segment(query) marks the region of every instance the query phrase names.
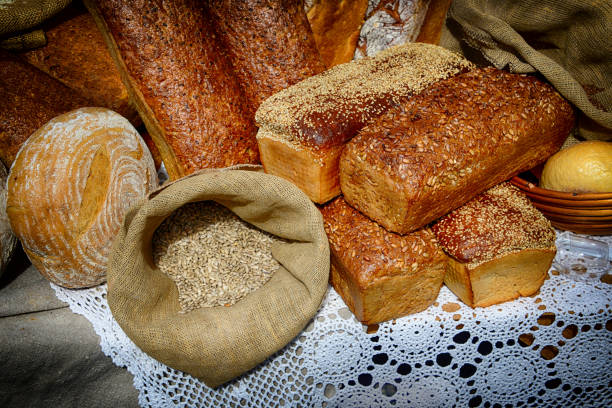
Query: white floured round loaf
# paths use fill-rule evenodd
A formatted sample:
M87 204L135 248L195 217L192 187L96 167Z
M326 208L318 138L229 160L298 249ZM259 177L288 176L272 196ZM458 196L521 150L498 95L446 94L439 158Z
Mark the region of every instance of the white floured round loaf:
M67 288L82 288L94 286L105 281L107 260L114 237L118 232L128 209L157 186L157 176L152 156L141 138L129 121L113 111L103 108L81 108L56 117L35 131L21 148L11 168L8 184L7 212L12 229L21 242L25 252L35 267L51 282Z
M0 276L2 275L16 248L17 240L11 229L6 212L7 184L7 180L8 172L2 163L0 163Z

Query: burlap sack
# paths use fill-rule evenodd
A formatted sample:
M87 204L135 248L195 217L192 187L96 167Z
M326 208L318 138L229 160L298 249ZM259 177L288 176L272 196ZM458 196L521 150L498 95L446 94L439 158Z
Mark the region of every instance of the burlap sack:
M5 49L14 50L20 50L40 47L46 44L46 38L41 30L35 30L36 27L56 14L70 4L71 0L6 0L0 2L0 47Z
M215 387L246 372L289 343L305 326L317 311L328 287L329 249L320 213L306 195L288 181L257 171L228 169L204 171L178 180L153 193L140 204L131 209L114 244L108 266L108 302L113 315L126 334L146 353L169 366L188 373ZM153 265L151 240L154 232L164 219L185 203L212 200L227 207L242 219L270 233L292 241L274 245L271 253L282 266L265 285L228 307L200 308L188 313L180 313L177 285Z
M443 30L440 45L462 53L472 61L486 61L498 68L520 73L540 73L566 98L580 110L578 129L581 136L587 139L612 140L612 2L599 0L522 0L454 0L448 13L446 25Z

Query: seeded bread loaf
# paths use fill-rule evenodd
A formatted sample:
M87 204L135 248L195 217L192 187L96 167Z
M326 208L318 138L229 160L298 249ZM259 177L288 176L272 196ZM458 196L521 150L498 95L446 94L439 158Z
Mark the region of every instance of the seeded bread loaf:
M34 131L54 117L60 114L76 108L91 105L88 101L77 93L43 72L19 58L0 49L0 159L6 167L10 167L20 147Z
M255 112L263 100L275 93L306 78L323 71L325 67L322 62L301 0L210 0L210 11L214 19L216 30L225 45L235 74L243 88L249 104L251 115Z
M106 47L104 40L93 19L83 6L74 2L69 6L43 25L47 39L47 44L43 47L20 53L23 59L74 90L87 99L91 101L92 105L112 109L128 119L136 127L140 126L142 122L134 105L130 103L128 92L122 81L119 73Z
M430 229L424 229L402 236L389 232L346 204L342 197L338 197L321 208L325 229L329 239L331 254L331 283L357 318L365 324L372 324L396 318L421 311L430 306L436 299L443 280L447 259Z
M340 193L338 178L338 160L344 146L362 127L387 110L420 91L433 82L457 74L470 68L471 64L462 58L438 46L414 43L390 48L371 58L366 58L339 65L281 91L264 101L256 113L256 120L260 127L257 137L262 163L266 172L285 178L297 185L316 203L325 203Z
M213 23L203 1L185 0L159 2L150 0L123 1L117 0L85 0L86 4L101 30L125 84L136 102L139 113L158 149L170 178L175 179L202 168L227 166L239 163L258 163L258 153L255 138L256 129L241 87L233 73L231 63L223 46L214 31Z
M472 307L484 307L536 293L544 281L556 253L555 242L555 233L549 221L534 207L526 196L517 188L507 183L502 183L477 196L466 204L441 218L432 228L441 246L450 257L444 282L463 302Z
M24 144L17 155L9 175L8 187L7 212L11 227L31 262L43 276L56 284L70 288L82 288L96 285L106 280L106 265L112 242L120 227L129 208L157 186L157 177L152 158L144 142L129 121L113 111L103 108L81 108L56 117L37 130Z
M416 230L463 204L487 189L543 162L560 148L573 126L574 118L572 107L552 87L533 77L514 74L492 68L474 70L436 83L396 108L390 110L364 129L346 145L340 160L340 186L347 202L392 232L405 233Z

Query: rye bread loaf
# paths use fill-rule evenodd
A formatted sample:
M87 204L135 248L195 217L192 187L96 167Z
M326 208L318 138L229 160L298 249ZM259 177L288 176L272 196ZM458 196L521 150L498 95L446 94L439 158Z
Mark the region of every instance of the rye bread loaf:
M372 324L396 318L424 310L434 302L438 295L444 276L447 260L430 229L423 229L403 236L389 232L348 205L341 196L321 207L326 232L329 238L331 255L331 283L358 320L365 324Z
M24 52L20 54L23 59L77 92L91 102L93 106L105 107L113 110L125 117L136 127L140 126L142 122L134 105L130 102L128 92L122 81L118 70L113 61L102 36L93 19L82 4L74 2L65 9L43 25L47 42L45 46Z
M105 281L107 260L113 240L118 231L129 208L157 186L157 177L152 157L141 137L127 120L118 114L105 108L81 108L56 117L37 130L24 144L17 155L9 174L7 212L12 229L21 242L27 256L40 273L55 284L70 288L90 287Z
M338 178L338 160L344 145L364 126L388 109L401 103L434 82L462 72L473 67L468 61L438 46L427 44L413 43L390 48L374 56L338 65L275 94L262 103L256 114L256 121L260 127L257 137L262 163L266 172L288 179L302 189L314 202L321 203L328 201L340 193Z
M138 111L159 151L170 178L176 179L202 168L224 167L239 163L257 163L259 157L255 138L256 128L249 114L249 107L237 78L233 75L231 63L224 47L214 30L213 22L204 2L185 0L159 2L150 0L123 1L115 0L85 0L86 4L103 35L125 83L136 103Z
M381 116L347 144L340 160L340 186L347 202L392 232L405 233L416 230L463 204L487 189L543 162L560 148L574 124L574 115L571 105L549 85L531 76L513 74L493 68L478 69L435 83L419 94Z
M215 28L223 43L230 59L234 73L245 92L252 116L263 100L275 93L306 78L323 71L325 67L322 62L301 0L211 0L209 9L215 23Z
M555 243L556 235L549 221L539 212L519 189L507 183L502 183L482 193L464 205L441 218L432 228L441 246L450 257L444 282L463 302L472 307L484 307L534 294L544 282L556 252Z
M84 106L89 106L90 102L74 91L35 67L27 63L20 58L0 49L0 159L6 167L10 167L20 147L34 131L57 115Z

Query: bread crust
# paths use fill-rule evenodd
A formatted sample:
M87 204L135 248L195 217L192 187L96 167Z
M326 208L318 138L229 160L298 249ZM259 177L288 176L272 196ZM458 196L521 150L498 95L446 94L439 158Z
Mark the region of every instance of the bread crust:
M514 74L492 68L483 68L464 73L438 82L376 119L347 144L340 158L340 186L347 202L391 231L405 233L418 229L465 203L487 189L541 163L560 148L574 124L573 108L553 88L534 77Z
M331 273L331 283L357 318L365 324L373 324L424 310L434 302L441 287L447 261L447 257L436 242L434 235L428 228L403 236L389 232L348 205L340 196L321 208L325 228L330 244L332 268Z
M111 56L108 51L105 42L92 17L83 6L73 3L44 25L47 44L43 47L24 52L20 55L28 62L77 92L85 98L91 101L93 106L105 107L113 110L125 117L136 127L140 126L142 122L135 107L129 99L129 95Z
M89 106L90 102L74 91L35 67L27 63L20 58L0 49L0 159L8 169L13 162L17 153L22 145L34 131L57 115L79 107Z
M257 111L256 120L260 128L257 137L263 165L269 169L278 169L274 174L292 181L304 191L321 191L322 195L308 195L314 202L323 203L338 195L340 191L338 180L338 160L332 157L364 126L393 106L419 92L433 82L472 69L471 63L443 48L427 44L406 44L383 51L374 58L367 58L339 65L277 93L266 100ZM267 151L265 144L268 139L286 144L286 156L280 157L273 151ZM301 179L292 175L310 174L316 172L312 178ZM288 167L282 166L280 162L288 162Z
M321 59L301 1L291 0L211 0L209 9L221 39L228 53L234 72L243 88L249 104L250 114L254 115L255 111L264 100L273 94L304 79L321 72L325 69Z
M202 168L225 167L240 163L259 163L259 157L255 139L256 130L240 85L234 75L226 52L213 28L210 14L203 3L193 0L184 0L160 3L147 0L126 1L112 0L107 1L85 0L86 4L103 34L124 81L136 101L138 110L159 151L171 179L176 179Z
M444 282L462 301L472 307L484 307L534 294L540 287L544 281L556 252L555 243L556 235L549 221L534 207L526 196L517 188L507 183L502 183L477 196L464 205L446 215L433 225L432 229L439 243L450 258Z
M8 181L7 212L12 230L19 239L27 256L40 273L55 284L70 288L80 288L93 286L106 281L106 265L113 240L118 231L129 208L157 186L157 176L153 160L143 140L130 123L117 113L104 108L82 108L58 116L41 127L27 140L15 159Z

